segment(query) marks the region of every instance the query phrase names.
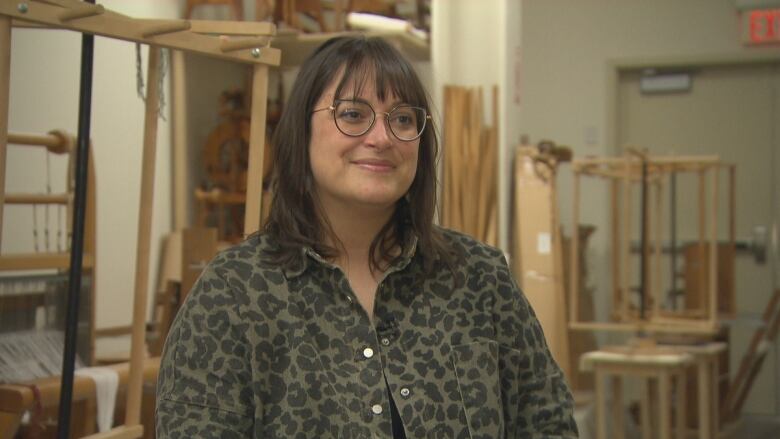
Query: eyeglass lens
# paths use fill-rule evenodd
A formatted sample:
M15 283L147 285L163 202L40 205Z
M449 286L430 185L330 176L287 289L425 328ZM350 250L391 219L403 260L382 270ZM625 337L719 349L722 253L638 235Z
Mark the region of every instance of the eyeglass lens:
M376 117L374 110L369 104L359 101L346 101L336 101L334 115L337 127L345 134L353 136L359 136L365 134L371 127ZM387 116L388 125L392 133L400 140L412 140L420 136L425 126L426 114L424 108L402 105L393 109Z

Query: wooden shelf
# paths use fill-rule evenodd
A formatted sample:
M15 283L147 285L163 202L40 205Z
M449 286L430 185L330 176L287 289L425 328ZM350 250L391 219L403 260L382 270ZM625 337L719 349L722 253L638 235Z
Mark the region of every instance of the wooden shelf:
M410 62L429 61L431 56L430 43L406 32L351 31L345 32L319 33L303 33L293 30L278 30L277 34L271 41L271 47L281 49L282 54L280 67L293 67L300 66L313 51L328 39L338 36L357 35L365 35L369 37L380 37L387 40L402 52L402 53Z

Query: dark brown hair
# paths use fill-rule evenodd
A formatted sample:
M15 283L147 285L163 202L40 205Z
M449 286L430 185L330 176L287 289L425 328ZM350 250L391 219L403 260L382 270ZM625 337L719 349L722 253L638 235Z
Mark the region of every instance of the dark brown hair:
M429 99L423 86L410 64L395 49L382 39L350 36L330 39L317 49L303 64L296 79L273 138L273 186L274 194L265 230L273 239L276 248L270 253L270 260L285 267L298 266L302 254L301 249L308 246L325 258L335 257L339 253L337 248L326 245L324 237L331 238L331 242L339 243L322 211L316 198L309 156L309 146L312 134L311 116L315 105L327 87L337 79L336 96L350 83L356 97L367 81L373 79L377 96L381 101L389 91L407 104L430 109ZM418 252L422 255L426 271L431 270L434 259L442 257L447 265L451 265L449 249L433 222L437 202L436 161L438 150L438 140L434 124L430 120L420 139L416 174L407 194L397 202L395 212L371 243L369 264L372 270L385 266L393 260L392 251L414 235L418 237Z

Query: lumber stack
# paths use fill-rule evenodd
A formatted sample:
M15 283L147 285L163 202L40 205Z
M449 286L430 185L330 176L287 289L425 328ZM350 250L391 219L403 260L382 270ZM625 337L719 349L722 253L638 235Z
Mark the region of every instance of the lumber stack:
M492 89L493 125L489 126L484 124L482 89L456 86L445 86L444 106L443 179L442 195L441 224L445 227L463 232L493 246L498 245L497 182L498 133L497 120L498 116L497 87Z

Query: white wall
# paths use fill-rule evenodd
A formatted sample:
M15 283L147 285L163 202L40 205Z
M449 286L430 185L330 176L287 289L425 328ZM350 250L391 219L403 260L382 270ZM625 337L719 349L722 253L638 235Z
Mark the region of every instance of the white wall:
M431 49L433 81L432 93L439 118L439 127L443 127L443 87L447 85L478 86L483 87L485 99L484 105L486 122L494 120L491 110L491 91L493 86L499 86L499 173L497 177L499 185L499 246L507 252L508 248L508 206L509 171L512 163L509 151L515 144L518 133L515 121L520 110L518 102L514 99L516 85L515 54L520 52L520 2L509 0L432 0L432 35Z
M91 131L94 146L97 186L97 275L96 324L97 328L126 325L131 322L139 198L144 105L136 94L136 62L135 45L127 42L95 37ZM75 134L77 128L81 35L67 31L14 29L12 35L12 53L9 131L43 133L53 129L63 129ZM170 153L169 122L160 120L158 131L154 211L152 231L152 255L149 286L152 293L155 282L160 240L171 228ZM7 191L43 192L46 172L44 154L40 151L25 151L11 145L8 154ZM11 213L11 206L3 226L3 252L32 251L31 208ZM109 9L135 17L162 18L178 18L178 1L140 0L130 1L102 0L101 4ZM65 162L52 159L53 191L63 190ZM51 211L51 228L55 231L56 219ZM43 222L43 210L38 210L38 221ZM147 55L144 47L143 59L146 66Z

